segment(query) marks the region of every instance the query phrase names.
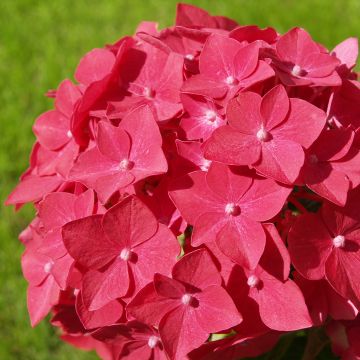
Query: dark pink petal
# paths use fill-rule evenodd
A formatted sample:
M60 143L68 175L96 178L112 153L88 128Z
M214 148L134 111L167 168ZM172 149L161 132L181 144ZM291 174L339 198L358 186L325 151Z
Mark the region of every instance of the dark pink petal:
M242 47L240 43L233 39L227 38L221 35L214 34L209 36L201 53L199 63L200 73L210 78L226 84L226 80L228 76L236 77L235 56ZM245 68L246 68L245 64L241 64L244 68L240 70L240 74L242 71L246 72ZM251 63L250 69L253 65Z
M140 290L127 306L127 312L135 318L140 321L146 324L157 326L162 318L169 312L179 306L179 301L165 297L159 296L155 290L154 284L150 283Z
M290 184L294 183L298 176L301 168L304 162L305 155L302 146L291 140L283 140L278 138L263 143L261 155L259 162L255 163L253 166L262 174L275 180L286 184ZM290 158L289 154L293 154Z
M253 182L252 178L248 175L251 175L245 171L236 168L232 168L223 164L217 163L212 163L210 167L206 176L206 181L209 187L215 194L219 194L224 195L227 202L238 202L251 186Z
M336 58L327 54L323 54L319 53L320 54L310 54L304 58L303 69L307 72L306 77L313 78L311 77L318 78L323 78L332 74L337 66L340 65L340 61Z
M263 280L264 282L264 288L258 291L258 294L253 296L259 302L259 309L261 318L266 325L273 330L284 331L292 331L311 327L313 324L308 311L302 292L292 280L288 280L284 283L275 279L270 277Z
M234 61L236 79L243 79L247 77L254 72L258 64L259 58L258 60L259 54L259 46L257 42L255 42L247 45L240 49L235 56Z
M195 296L199 301L199 306L195 312L195 320L206 333L216 333L230 328L238 324L243 320L229 294L221 286L210 286Z
M118 190L122 189L134 182L134 176L130 172L126 171L119 171L115 173L102 176L100 174L93 187L97 192L99 200L103 205L108 201L112 194ZM85 182L89 183L88 181Z
M74 205L76 197L74 194L67 193L63 192L57 192L55 193L51 193L44 198L39 207L39 216L44 226L47 230L51 230L60 227L65 224L75 219L74 212Z
M165 275L170 275L171 270L175 263L180 252L180 247L177 240L169 228L163 224L159 224L157 232L148 240L135 247L133 250L137 257L137 261L134 265L130 264L135 278L136 286L140 289L153 279L154 273L158 272Z
M70 255L79 263L87 268L91 268L98 269L109 263L109 262L120 254L121 248L118 241L116 242L110 238L107 237L102 227L102 215L94 215L78 220L76 220L66 224L63 228L62 233L63 241Z
M340 295L326 282L327 297L329 305L329 313L332 318L336 320L354 320L357 316L359 312L357 308L353 304L351 301L345 298Z
M35 326L48 314L51 309L57 302L60 294L60 290L55 281L53 277L49 276L41 285L37 286L29 286L27 293L27 305L31 323L31 326Z
M346 174L350 181L352 186L352 188L356 188L360 183L360 153L358 149L352 148L346 156L339 161L332 162L332 168L336 171Z
M178 116L180 112L182 112L183 108L181 104L179 103L175 103L170 101L164 100L163 101L160 97L156 98L151 102L146 102L156 113L158 123L159 122L165 122L174 118ZM176 92L177 96L178 94L178 89Z
M194 225L191 240L192 245L196 247L204 243L215 242L217 235L227 222L224 210L221 212L208 212L204 213L197 217L193 225ZM224 207L225 210L225 204Z
M331 55L337 56L335 57L340 60L342 64L346 65L347 69L352 69L356 64L359 50L358 47L358 39L353 37L345 40L339 44L332 50Z
M186 289L184 285L180 282L176 280L163 275L159 273L155 273L154 278L154 285L156 292L159 296L165 297L171 299L181 299L182 296L186 293Z
M130 158L134 163L134 168L132 172L138 181L139 180L148 176L160 174L168 171L167 162L161 147L162 143L161 135L153 114L151 110L148 106L143 106L133 111L124 118L120 124L120 128L124 129L131 136L131 143Z
M70 80L66 79L61 82L56 92L55 106L58 111L65 115L70 119L72 115L74 107L76 103L81 97L81 92Z
M266 235L266 244L265 249L263 255L261 259L261 266L269 273L280 280L285 281L289 277L291 260L288 250L283 240L280 236L274 224L268 223L263 226L265 230Z
M46 195L51 192L56 190L63 182L63 179L57 176L30 176L20 182L8 197L5 203L8 205L23 204L29 202L35 202L40 200Z
M250 165L259 160L261 149L261 145L256 136L244 134L235 130L229 126L223 126L216 129L215 130L209 140L205 143L204 152L205 158L231 165Z
M289 99L285 89L282 85L278 85L265 94L261 102L260 109L261 115L264 121L265 128L269 131L283 121L288 113L290 106Z
M127 262L120 259L116 259L113 264L112 264L103 272L91 270L86 273L82 281L82 287L81 289L83 302L86 308L90 311L98 310L110 302L123 296L128 292L129 286L129 279L128 266Z
M78 82L83 84L88 85L94 82L101 80L110 73L112 68L115 63L115 56L111 51L103 49L97 48L99 49L94 49L87 53L81 60L77 68L75 73L75 77Z
M120 163L124 159L128 159L131 145L131 141L129 135L122 129L118 127L113 126L109 123L104 121L100 121L98 125L97 140L97 146L102 155L109 158L115 162Z
M265 248L266 236L260 223L258 223L253 220L240 216L239 218L227 223L219 232L217 236L217 244L220 250L234 262L248 269L253 269L256 267Z
M258 178L253 181L252 185L249 189L239 201L240 210L243 215L257 221L265 221L270 219L280 212L285 203L286 200L291 191L291 187L281 185L270 179L264 179Z
M208 286L221 284L221 277L215 265L208 252L204 249L199 249L201 250L196 250L186 255L179 260L174 266L172 271L172 275L174 279L178 280L191 285L199 289L203 289Z
M81 291L76 298L76 311L83 326L87 329L92 329L111 325L117 322L121 318L123 311L123 307L119 301L115 300L110 302L106 305L98 310L92 311L87 310L83 303L82 298Z
M205 96L206 97L215 98L213 99L223 98L226 94L228 90L228 85L224 82L220 82L209 77L206 77L200 74L201 75L196 75L186 80L181 88L181 92L186 93Z
M70 139L67 133L69 130L70 123L68 118L56 110L52 110L44 113L38 117L33 127L33 130L40 144L50 150L54 150L58 149L67 143Z
M142 243L152 237L158 229L158 224L154 216L148 207L141 202L136 196L129 196L116 205L109 209L105 214L103 218L102 225L108 239L115 244L117 244L120 249L127 247L131 248Z
M288 243L291 259L297 271L307 279L316 280L323 278L325 274L325 264L332 250L333 245L331 237L328 230L319 217L313 214L306 214L299 217L290 230L288 238Z
M177 5L176 16L176 20L175 22L177 26L190 27L198 26L212 28L216 28L216 21L209 14L209 13L202 9L191 4L179 3Z
M89 189L80 195L76 198L74 206L75 214L76 218L80 218L88 216L92 214L94 210L94 208L95 196L93 191Z
M239 94L236 98L230 101L226 111L227 118L230 125L235 129L244 134L252 135L256 135L257 131L262 127L263 121L260 112L261 96L255 93L251 92L244 92Z
M349 179L345 175L345 174L334 170L328 169L331 172L325 171L321 171L321 166L316 167L317 172L313 176L305 175L304 178L307 185L310 189L322 197L340 206L344 206L346 202L348 192L350 188L350 183Z
M343 297L351 300L358 309L360 305L360 278L359 274L360 258L360 248L359 243L346 238L344 248L335 249L328 258L325 265L325 270L326 278L334 289Z
M26 280L33 286L37 286L43 282L45 278L49 276L49 271L45 271L46 269L45 265L48 263L53 264L52 259L47 256L37 252L28 250L23 253L21 260L21 263L23 274Z
M203 330L199 323L194 320L196 309L188 309L183 306L175 309L165 315L160 322L159 327L159 332L166 352L171 359L180 360L186 358L186 354L198 347L205 342L209 334Z
M279 38L276 45L276 49L279 56L282 60L292 63L294 65L298 65L302 64L304 57L309 54L314 53L319 53L319 49L315 42L311 38L309 34L304 30L300 28L294 28Z
M105 156L101 153L97 147L93 147L80 155L71 171L69 176L71 180L82 181L86 185L93 187L97 180L100 176L111 175L122 172L119 168L119 162L113 160Z
M74 262L73 258L68 254L65 254L65 255L55 261L54 265L51 270L51 274L54 278L57 284L61 290L65 290L67 288L68 284L68 279L70 272L72 266Z
M202 214L209 212L216 212L224 210L219 203L227 204L225 203L227 202L218 195L211 192L207 185L206 178L206 173L201 171L197 171L175 180L171 185L171 188L169 192L170 197L186 221L190 224L194 224L196 219ZM194 207L195 203L202 206L200 207Z
M167 58L166 62L162 70L160 75L159 84L156 89L156 98L165 102L175 105L178 103L180 103L180 95L179 91L182 85L183 81L183 75L184 57L174 52L171 52ZM182 109L182 105L178 104L178 109L181 110ZM161 118L161 120L169 119L168 118Z
M248 25L244 26L239 26L230 32L229 36L241 42L246 41L250 43L258 40L262 40L270 44L274 43L277 39L278 35L274 28L269 27L262 29L257 26L253 25Z
M333 129L327 130L322 132L317 141L313 144L309 150L309 154L315 154L318 159L324 161L334 161L342 159L344 156L348 154L354 139L354 133L351 128L341 128L337 129Z
M241 88L246 89L250 88L251 87L275 76L275 73L271 66L268 65L265 61L261 60L260 60L257 67L253 73L249 76L246 78L241 80L239 84L240 84Z
M298 143L304 147L307 148L318 138L326 123L326 115L323 110L320 109L306 101L292 98L290 100L291 108L290 113L287 119L284 123L273 129L274 136L278 139L288 139Z

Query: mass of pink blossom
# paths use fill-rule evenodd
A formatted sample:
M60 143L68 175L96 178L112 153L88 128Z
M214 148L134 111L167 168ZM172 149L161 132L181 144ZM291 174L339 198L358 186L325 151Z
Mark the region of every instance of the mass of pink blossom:
M30 164L6 202L19 209L25 203L34 203L37 215L19 237L25 248L21 261L23 274L28 283L27 302L31 325L35 326L49 314L52 325L58 328L64 341L86 350L95 349L103 360L183 360L238 359L257 356L271 350L284 335L298 330L323 327L330 339L333 352L345 360L360 359L360 172L360 86L355 70L359 45L355 38L348 38L331 50L314 40L304 29L296 27L283 34L270 27L243 26L226 17L212 16L203 10L190 5L178 4L175 26L161 30L152 22L141 22L133 36L125 37L113 44L91 50L80 61L72 81L67 79L47 95L54 98L54 108L38 117L33 127L36 140L30 158Z

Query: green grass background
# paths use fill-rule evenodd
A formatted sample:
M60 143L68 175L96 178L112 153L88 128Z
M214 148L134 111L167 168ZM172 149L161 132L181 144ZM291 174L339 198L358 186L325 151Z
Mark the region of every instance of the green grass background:
M52 106L52 102L42 95L49 89L54 89L63 78L71 77L81 56L92 48L116 41L121 35L132 34L140 20L157 20L162 27L171 24L174 18L176 1L172 0L37 0L1 0L0 5L0 193L1 204L17 182L18 177L27 166L28 158L34 139L31 129L34 120L39 114ZM96 359L95 355L74 350L69 346L60 342L53 328L45 321L34 329L30 328L26 307L26 283L23 279L20 268L20 257L23 247L17 240L18 233L26 226L32 216L31 207L27 206L17 214L1 205L0 224L0 360L41 360ZM236 19L241 24L256 24L260 26L274 26L282 33L294 26L303 26L318 40L330 48L348 36L360 36L360 0L204 0L191 2L219 15L225 15ZM285 359L297 359L296 354Z

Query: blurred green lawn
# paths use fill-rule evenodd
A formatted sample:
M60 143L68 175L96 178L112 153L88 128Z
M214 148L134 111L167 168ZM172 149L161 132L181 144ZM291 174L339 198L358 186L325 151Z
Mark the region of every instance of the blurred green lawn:
M171 25L175 14L176 0L108 0L104 1L88 0L1 0L0 5L0 179L1 204L16 183L20 174L27 166L28 158L34 138L30 129L34 120L39 114L52 106L51 101L42 95L49 89L54 89L63 78L71 77L80 57L89 50L114 41L126 34L132 34L140 20L158 20L161 26ZM26 308L26 283L22 278L19 261L23 246L17 241L18 232L27 225L32 216L31 207L26 207L15 215L12 209L1 206L0 227L0 360L35 360L96 359L94 355L77 351L59 341L53 328L45 321L34 329L30 328ZM330 48L348 36L360 36L360 0L354 0L208 0L191 2L203 7L215 14L233 17L242 24L256 24L263 27L270 25L283 32L296 25L306 28L316 39Z

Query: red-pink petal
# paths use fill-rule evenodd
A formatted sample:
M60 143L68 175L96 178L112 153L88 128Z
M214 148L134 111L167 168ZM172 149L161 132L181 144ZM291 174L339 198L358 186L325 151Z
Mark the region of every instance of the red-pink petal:
M174 266L172 271L172 275L174 279L181 281L185 283L190 284L199 289L203 289L208 286L221 284L221 277L216 267L207 250L203 249L199 249L201 250L196 250L186 255L179 260Z

